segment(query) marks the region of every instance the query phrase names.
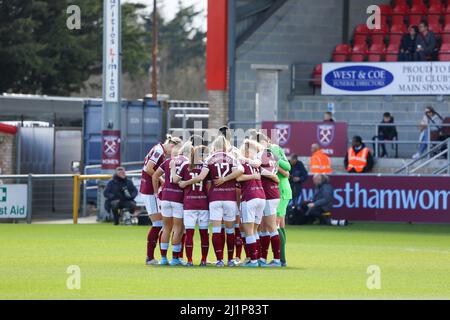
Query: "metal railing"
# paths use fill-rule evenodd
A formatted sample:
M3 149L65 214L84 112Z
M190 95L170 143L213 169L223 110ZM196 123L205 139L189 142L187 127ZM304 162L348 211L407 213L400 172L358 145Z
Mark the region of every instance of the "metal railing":
M88 190L98 190L99 186L98 185L90 186L87 185L88 180L83 180L82 189L82 208L81 212L83 217L87 216L87 210ZM127 162L121 163L121 166L125 168L126 169L131 166L143 166L143 161L133 161L131 162ZM84 167L83 171L83 175L87 176L88 174L89 176L89 170L96 169L100 170L102 165L98 164L100 165L88 165ZM131 171L126 171L134 176L140 176L140 169L139 171L135 170Z
M395 172L397 174L406 173L407 175L416 173L419 170L427 166L434 161L438 159L447 156L447 164L440 168L435 171L434 174L442 174L446 172L450 175L450 138L447 139L438 144L433 147L427 152L412 161L401 168Z
M427 141L415 140L381 140L377 139L371 140L364 140L364 143L368 144L372 144L375 146L374 155L377 159L379 155L379 147L382 145L392 145L396 146L403 145L408 145L427 144L427 155L430 155L430 152L434 145L438 144L441 142L432 140L432 132L433 132L432 128L446 128L450 127L450 124L429 124L425 125L427 132ZM382 127L410 128L414 128L418 127L417 123L396 123L392 124L386 123L376 123L378 124L370 123L349 123L349 127L362 127L366 128L369 127L374 127L374 137L378 137L379 128Z
M207 130L202 127L209 127L204 125L203 120L209 119L209 107L170 107L167 111L167 127L169 133L178 132L182 132L183 139L187 139L190 131L195 130ZM198 119L203 122L201 128L196 128L188 125L188 121L194 119ZM181 128L173 126L172 122L177 119L181 119Z

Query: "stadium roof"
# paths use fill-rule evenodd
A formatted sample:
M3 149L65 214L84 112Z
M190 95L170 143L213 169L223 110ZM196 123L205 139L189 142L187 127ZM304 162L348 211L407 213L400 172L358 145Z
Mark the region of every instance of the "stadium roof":
M236 43L238 47L241 44L263 23L279 8L288 0L236 0Z

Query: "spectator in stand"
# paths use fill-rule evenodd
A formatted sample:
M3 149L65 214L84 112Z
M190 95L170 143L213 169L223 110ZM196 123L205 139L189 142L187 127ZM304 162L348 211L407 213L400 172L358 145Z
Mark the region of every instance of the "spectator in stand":
M442 127L439 127L444 121L442 117L432 106L425 107L425 114L419 126L420 130L420 135L419 139L420 143L418 152L413 156L413 159L417 159L423 154L424 154L427 149L428 145L428 141L435 141L439 140ZM430 131L430 137L427 135Z
M323 122L335 122L334 117L333 119L333 114L330 112L325 112L323 116Z
M114 218L114 225L119 225L120 215L121 209L127 209L132 215L136 208L136 202L133 200L137 197L138 192L132 181L127 178L125 170L123 167L118 167L114 176L113 175L113 179L108 182L106 187L104 191L104 195L106 199L105 204L105 208L108 212L112 211Z
M344 164L346 169L348 173L367 173L371 171L374 165L373 157L369 149L365 145L362 141L362 138L359 136L354 136L352 140L352 147L349 148L346 156L344 160Z
M400 47L398 60L401 61L414 61L417 45L417 39L419 32L419 28L416 26L410 26L408 30L409 32L403 36Z
M289 179L293 193L292 205L297 207L297 206L301 205L302 199L302 184L308 180L308 173L303 163L299 160L297 155L292 155L290 160L291 168Z
M429 58L432 60L436 60L437 51L436 42L436 37L433 32L429 30L429 26L427 21L422 21L419 25L419 34L416 41L416 61L425 61Z
M373 138L374 142L376 140L381 141L380 145L381 151L380 157L382 158L388 156L385 143L382 142L386 140L391 141L397 139L398 135L397 130L395 126L380 125L378 128L378 135ZM382 125L383 124L394 124L394 118L391 113L387 112L383 115Z
M328 174L332 173L331 164L331 162L329 158L321 149L320 145L316 143L311 146L311 150L312 154L310 161L310 172L313 174Z

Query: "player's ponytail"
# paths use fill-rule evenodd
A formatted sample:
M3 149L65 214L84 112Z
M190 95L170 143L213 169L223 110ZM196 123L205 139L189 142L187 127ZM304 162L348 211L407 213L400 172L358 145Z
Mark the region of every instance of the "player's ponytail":
M169 144L178 145L182 143L182 140L181 139L177 137L172 137L169 133L168 135L167 133L166 138L165 144Z
M183 155L188 158L191 156L193 148L191 141L187 141L181 148L178 153L179 155Z
M192 171L196 165L201 164L201 161L203 161L205 157L208 153L208 148L205 146L197 146L199 147L194 147L190 156L190 163L189 170Z
M215 152L228 152L231 148L231 146L228 140L223 136L219 136L213 141L212 146L212 151Z

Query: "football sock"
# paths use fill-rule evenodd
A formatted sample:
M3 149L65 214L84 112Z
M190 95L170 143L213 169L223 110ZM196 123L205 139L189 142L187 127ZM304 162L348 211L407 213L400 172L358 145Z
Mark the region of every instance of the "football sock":
M234 256L233 258L235 243L235 232L234 228L227 228L226 231L227 252L228 254L227 256L229 261L233 260Z
M256 242L257 258L258 259L262 258L261 257L261 245L260 238L258 233L255 234Z
M206 261L209 249L209 237L208 228L204 229L200 229L199 231L200 233L201 243L202 261Z
M179 255L181 251L181 244L173 245L172 243L172 255L173 259L178 259L179 257Z
M193 240L195 229L186 229L185 245L186 255L188 262L192 262L193 250Z
M261 258L265 260L267 260L269 247L271 242L271 236L269 232L263 232L260 234L261 250Z
M222 241L221 239L222 247L222 252L224 252L225 248L226 238L226 234L225 230L226 230L224 223L221 228L221 235Z
M277 231L270 233L270 241L272 248L274 259L275 260L280 260L280 237L278 231Z
M257 262L258 256L258 251L256 245L256 237L253 235L246 237L246 247L247 247L250 254L250 258L252 263L253 263Z
M213 234L212 237L212 241L217 260L218 261L222 261L224 252L223 254L224 243L221 231L221 227L213 227L212 230Z
M284 228L281 228L277 231L279 231L280 241L280 258L282 262L286 262L285 249L286 242L286 238L284 230Z
M239 230L239 225L236 225L235 228L235 233L236 251L236 257L240 259L241 259L241 255L242 251L243 241L240 229Z
M241 235L244 248L246 254L246 258L250 258L250 253L248 249L248 246L246 246L246 236L245 232L241 232Z
M185 243L186 234L184 233L181 240L181 249L179 254L179 258L181 259L185 256L183 255Z
M152 227L149 231L147 239L147 257L150 261L154 259L154 252L157 245L158 238L161 230L163 226L155 226L156 222L155 222Z
M160 247L161 257L165 257L167 256L168 246L169 248L169 243L160 243Z

